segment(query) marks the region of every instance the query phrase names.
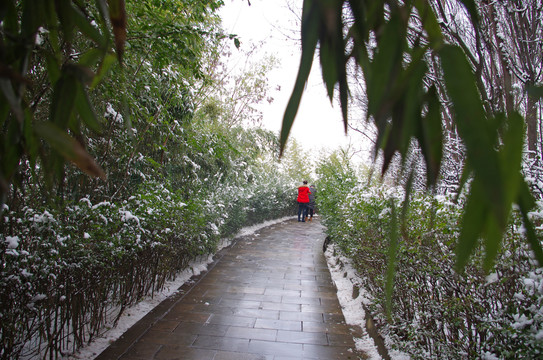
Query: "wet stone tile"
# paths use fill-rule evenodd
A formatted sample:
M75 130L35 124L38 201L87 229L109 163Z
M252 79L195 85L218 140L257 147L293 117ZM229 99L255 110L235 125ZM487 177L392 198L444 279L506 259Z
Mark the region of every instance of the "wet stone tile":
M302 331L302 322L300 321L275 320L266 319L257 319L254 328L274 329L281 330Z
M256 340L251 340L249 344L248 352L261 354L268 355L280 355L297 356L302 357L303 348L301 344L296 344L280 342L276 342Z
M303 344L326 345L329 345L328 336L327 338L326 333L313 333L297 331L287 331L279 330L277 336L277 341L280 342L296 343Z
M192 348L188 347L174 346L164 346L153 359L158 360L212 360L215 358L217 351L213 350Z
M212 350L218 350L238 352L248 352L249 343L249 339L240 339L236 338L220 337L203 335L197 337L191 347L196 348Z

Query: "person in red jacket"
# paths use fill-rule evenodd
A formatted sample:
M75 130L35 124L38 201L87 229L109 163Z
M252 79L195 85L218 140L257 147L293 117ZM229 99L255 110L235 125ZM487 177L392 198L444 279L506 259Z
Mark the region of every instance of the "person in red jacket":
M307 185L308 182L304 180L303 185L298 188L298 196L297 200L298 204L298 222L305 222L306 216L307 218L307 213L308 209L307 206L310 200L309 199L309 195L311 192L308 186Z

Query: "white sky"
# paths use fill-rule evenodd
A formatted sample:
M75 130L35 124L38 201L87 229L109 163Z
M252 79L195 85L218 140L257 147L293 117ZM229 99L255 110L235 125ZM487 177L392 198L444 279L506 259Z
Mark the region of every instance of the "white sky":
M264 117L263 126L278 133L280 131L285 108L292 91L296 77L300 58L299 43L289 39L283 34L300 28L296 20L299 15L293 13L287 9L285 0L250 0L251 7L246 0L226 0L225 4L220 13L223 20L223 26L226 31L239 36L242 47L254 42L265 41L265 46L262 47L262 57L265 53L274 54L281 62L280 67L269 76L272 91L270 95L274 98L273 104L262 106ZM295 138L306 150L331 149L349 145L349 137L345 135L339 104L331 105L322 82L319 61L314 61L312 72L302 99L290 136ZM278 85L282 88L279 92L275 90ZM298 39L300 34L290 34Z

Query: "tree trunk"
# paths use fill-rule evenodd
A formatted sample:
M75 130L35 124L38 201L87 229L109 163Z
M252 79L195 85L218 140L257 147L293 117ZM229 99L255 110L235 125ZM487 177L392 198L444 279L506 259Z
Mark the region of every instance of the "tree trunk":
M530 158L536 158L538 151L538 116L537 106L538 104L537 99L529 95L527 96L526 113L527 135L528 149Z

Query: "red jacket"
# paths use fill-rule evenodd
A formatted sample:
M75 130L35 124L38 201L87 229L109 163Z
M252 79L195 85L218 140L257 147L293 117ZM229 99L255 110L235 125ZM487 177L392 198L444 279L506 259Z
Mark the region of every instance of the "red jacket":
M301 203L309 203L309 195L311 192L308 186L304 185L298 188L298 196L297 201Z

